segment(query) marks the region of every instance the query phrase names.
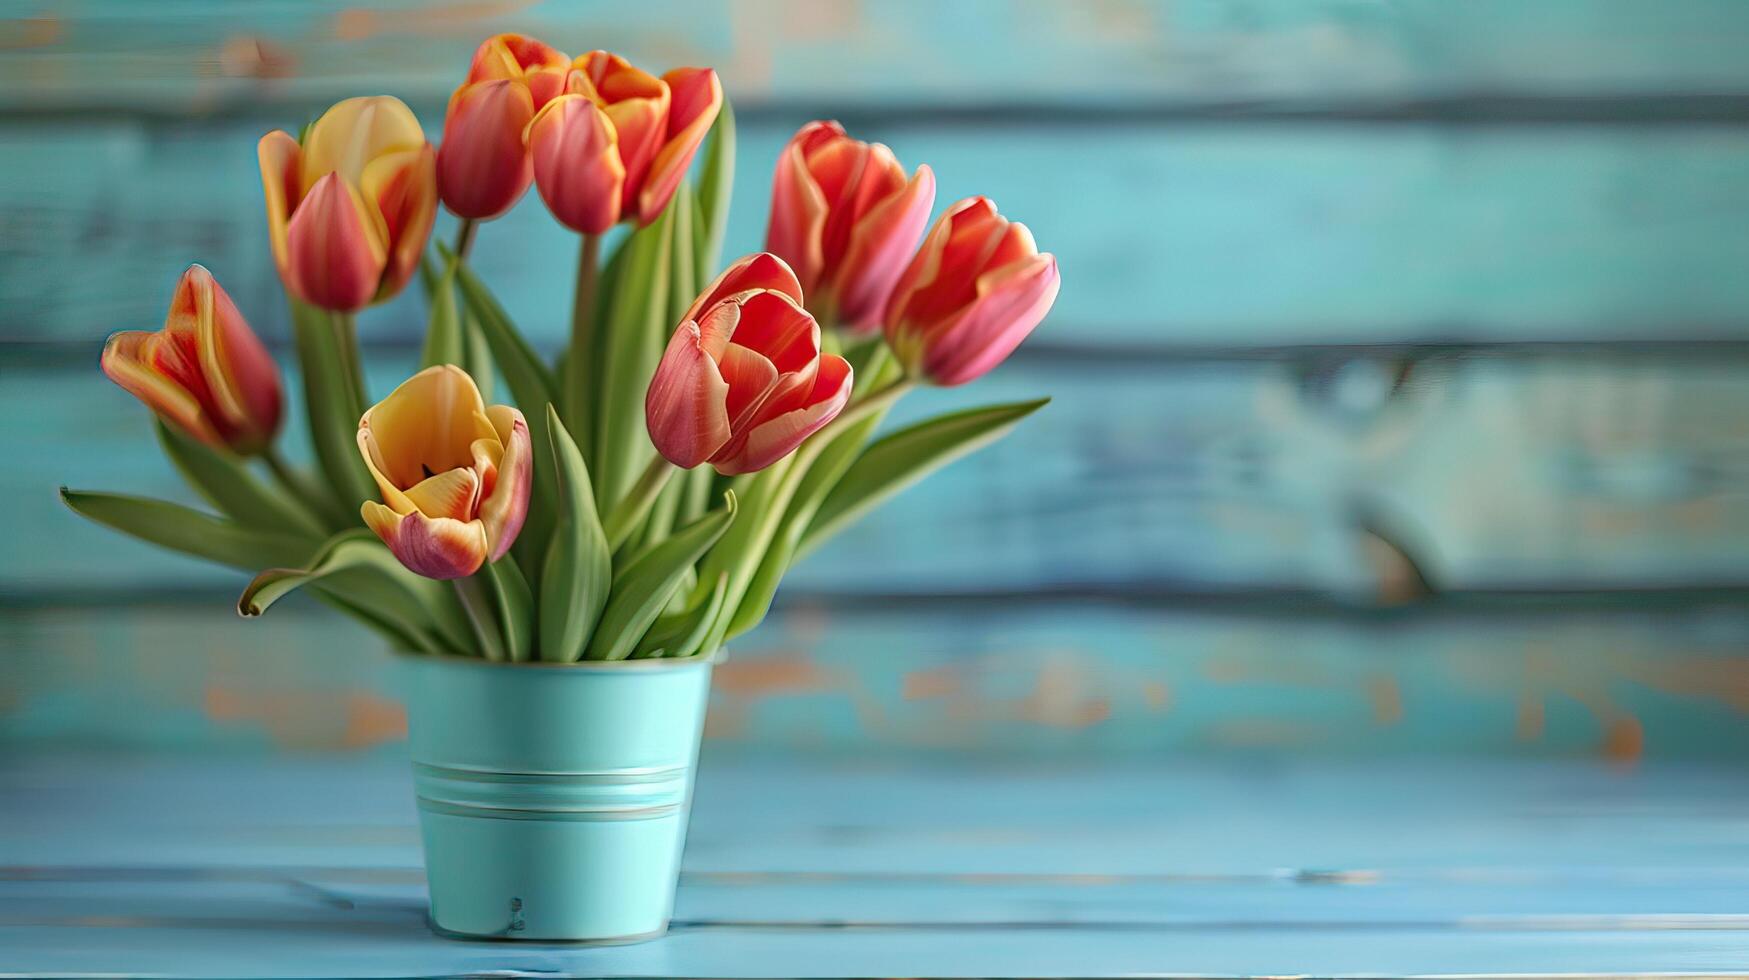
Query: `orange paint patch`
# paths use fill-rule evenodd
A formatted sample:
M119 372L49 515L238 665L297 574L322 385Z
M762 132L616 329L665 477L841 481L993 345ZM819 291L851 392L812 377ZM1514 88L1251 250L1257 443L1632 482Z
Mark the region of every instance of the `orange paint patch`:
M752 699L777 694L827 691L834 687L832 676L820 667L805 653L790 651L767 656L759 656L743 659L732 658L716 668L712 685L718 693Z
M480 23L525 9L530 5L529 0L462 0L458 2L428 4L411 17L398 10L387 15L362 7L349 8L336 14L331 28L333 39L345 41L366 40L388 29L400 33L445 34L458 27L465 28L482 36L491 33L491 28Z
M52 46L62 39L62 22L54 16L37 16L12 20L0 21L0 50L20 50Z
M1630 765L1639 761L1644 751L1644 730L1638 719L1630 715L1618 717L1609 723L1602 746L1602 754L1610 761L1619 764Z
M1368 688L1375 723L1382 726L1392 726L1402 721L1404 713L1401 691L1398 683L1394 678L1382 675L1374 678L1370 683Z
M1546 725L1546 715L1544 703L1540 698L1527 693L1519 699L1517 712L1516 737L1522 741L1535 741L1543 736Z
M946 666L938 668L908 672L904 677L902 683L902 697L906 700L917 700L955 696L962 691L962 683L958 671L951 667Z
M1156 681L1144 681L1141 686L1142 695L1145 703L1150 710L1157 712L1166 710L1170 706L1171 694L1170 689L1164 682Z
M369 692L352 692L338 696L329 692L309 691L257 693L209 684L204 693L204 714L217 724L257 724L279 748L295 750L358 749L406 738L406 712L399 703Z
M218 58L221 73L228 77L264 79L278 79L291 77L296 74L297 60L288 50L263 38L252 36L233 36L225 40L220 46Z

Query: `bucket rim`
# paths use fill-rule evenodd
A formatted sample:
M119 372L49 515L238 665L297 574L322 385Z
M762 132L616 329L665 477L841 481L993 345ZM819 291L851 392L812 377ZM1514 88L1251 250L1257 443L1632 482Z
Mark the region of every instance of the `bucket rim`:
M713 665L723 662L727 656L726 648L719 647L710 654L696 654L683 658L628 659L616 661L582 660L571 662L524 661L520 662L487 660L479 657L391 650L392 656L410 662L434 662L486 669L546 669L566 671L655 671L676 670L705 665Z

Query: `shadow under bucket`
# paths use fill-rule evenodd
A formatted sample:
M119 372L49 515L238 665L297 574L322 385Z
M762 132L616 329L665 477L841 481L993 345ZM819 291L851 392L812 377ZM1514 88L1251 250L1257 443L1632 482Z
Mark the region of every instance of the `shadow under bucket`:
M714 657L646 661L506 664L463 658L403 656L411 750L434 929L443 934L466 938L556 941L630 942L662 935L671 916Z

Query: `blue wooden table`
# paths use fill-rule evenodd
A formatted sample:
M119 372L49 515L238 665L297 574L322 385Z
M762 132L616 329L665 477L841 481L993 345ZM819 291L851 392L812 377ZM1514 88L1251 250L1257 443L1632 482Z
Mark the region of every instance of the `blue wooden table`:
M673 930L663 940L613 949L455 942L428 932L414 810L404 762L390 753L346 760L232 761L43 755L0 763L0 976L922 976L1715 974L1749 971L1749 777L1727 767L1673 764L1628 771L1593 762L1269 763L1062 768L833 767L705 758Z

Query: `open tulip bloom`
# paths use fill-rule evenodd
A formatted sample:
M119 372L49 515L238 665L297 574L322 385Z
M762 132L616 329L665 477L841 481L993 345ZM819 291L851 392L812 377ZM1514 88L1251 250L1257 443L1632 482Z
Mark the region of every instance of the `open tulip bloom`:
M606 51L572 57L533 38L504 34L483 42L448 105L441 146L432 148L408 107L387 96L343 100L301 133L271 132L258 145L271 251L289 303L313 465L288 463L279 452L283 399L276 360L211 273L194 265L180 279L161 331L118 331L103 349L102 371L153 411L166 455L211 510L121 494L62 490L75 512L154 544L254 573L237 606L251 617L303 587L410 653L551 662L708 656L761 621L786 570L825 540L922 476L1003 435L1045 400L955 411L882 434L890 406L917 387L963 385L994 369L1045 317L1060 287L1056 261L984 197L954 203L926 235L935 174L921 165L908 178L891 149L853 139L834 122L809 123L786 146L774 175L766 250L719 265L733 167L734 121L714 70L680 67L655 76ZM512 209L532 183L557 222L582 236L567 347L549 359L537 353L467 262L476 226ZM428 327L419 363L379 401L366 392L352 316L401 292L422 265ZM429 244L438 201L459 219L454 247Z

